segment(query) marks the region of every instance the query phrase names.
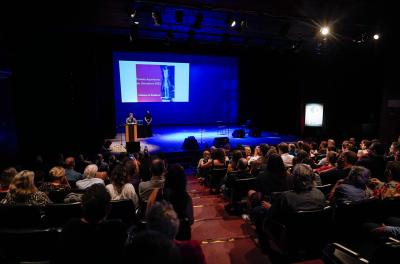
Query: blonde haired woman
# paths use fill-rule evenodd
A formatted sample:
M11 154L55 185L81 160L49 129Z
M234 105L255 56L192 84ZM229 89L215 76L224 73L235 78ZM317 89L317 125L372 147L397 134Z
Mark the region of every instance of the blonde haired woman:
M12 205L19 204L33 205L44 206L51 202L45 193L38 191L34 184L34 171L23 170L16 175L15 176L10 184L9 191L6 196L1 202L1 204L8 204Z

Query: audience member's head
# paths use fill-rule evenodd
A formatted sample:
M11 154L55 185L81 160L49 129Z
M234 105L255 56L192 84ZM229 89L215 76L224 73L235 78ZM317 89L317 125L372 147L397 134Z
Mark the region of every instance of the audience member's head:
M173 191L175 193L181 193L186 191L186 183L187 183L184 169L181 165L177 164L173 164L169 166L168 167L168 168L166 176L165 183L164 187L169 189Z
M120 164L117 164L111 173L111 181L113 185L118 193L121 193L123 188L125 184L129 182L129 180L126 167L124 165Z
M34 173L33 171L23 170L15 175L11 182L9 186L9 190L10 194L16 197L16 201L20 197L22 201L23 200L28 196L37 191L37 189L34 184Z
M139 233L134 237L130 245L128 245L126 252L126 258L133 263L155 263L172 264L181 263L181 259L179 250L172 241L165 237L165 235L159 232L152 230L147 230Z
M266 157L270 148L271 147L267 144L265 143L261 143L263 144L260 144L260 149L262 156Z
M203 152L203 157L204 159L208 159L212 156L211 155L210 151L206 150Z
M9 186L11 182L15 176L18 172L17 171L14 167L11 167L4 169L2 173L1 174L0 180L1 188L3 189L7 189Z
M82 206L83 210L82 213L83 217L87 222L92 224L96 224L105 219L110 208L110 203L111 199L110 195L103 184L95 184L87 188L82 198Z
M278 145L278 149L280 154L284 154L289 152L289 147L287 143L283 142L279 144Z
M337 153L333 151L329 151L327 154L326 159L327 157L327 162L332 165L335 165L337 160L338 155L337 154Z
M286 170L285 166L281 157L278 153L273 153L268 156L267 167L267 171L271 172L272 173L281 175L285 174Z
M250 146L246 146L244 147L245 157L251 156L251 150Z
M152 230L157 231L165 235L169 240L174 240L178 232L179 228L179 223L180 225L179 219L172 205L169 202L163 201L161 202L155 202L148 211L146 216L147 220L147 225L148 229Z
M163 176L166 170L165 166L165 162L161 159L157 158L153 160L151 164L150 170L152 174L152 176L159 177Z
M369 149L370 145L371 145L371 141L365 139L363 140L362 140L360 144L360 148L363 150L365 150Z
M378 141L374 141L369 148L369 151L370 155L377 157L381 157L384 156L385 153L385 149L384 145L380 142Z
M98 166L94 164L91 164L87 166L86 167L84 171L84 173L83 173L86 178L95 178L96 174L98 171Z
M65 174L65 170L63 167L59 166L54 166L49 172L49 180L52 182L67 183L67 180Z
M395 181L400 182L400 161L389 161L386 166L385 175L389 182L390 181Z
M237 165L237 170L240 171L246 171L248 168L248 162L246 158L240 158Z
M352 151L345 151L347 152L342 152L339 156L337 160L337 164L339 168L346 168L350 167L356 163L358 159L357 154Z
M389 152L390 155L394 155L398 152L400 151L400 143L396 141L394 143L393 141L390 147Z
M221 148L217 148L214 153L214 159L215 159L222 163L225 163L225 151Z
M311 167L309 165L300 163L301 164L298 164L294 167L292 172L293 176L293 183L294 191L299 192L305 192L311 190L313 186L313 171Z
M356 187L360 189L365 189L369 181L371 175L370 171L366 168L361 166L353 166L350 171L346 179L346 183L347 183Z
M65 160L65 167L68 169L73 169L75 166L75 161L74 157L67 157Z

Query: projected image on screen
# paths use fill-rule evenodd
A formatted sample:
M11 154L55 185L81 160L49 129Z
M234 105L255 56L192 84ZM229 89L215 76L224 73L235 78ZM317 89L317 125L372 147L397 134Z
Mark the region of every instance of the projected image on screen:
M177 63L155 62L133 61L124 61L120 60L119 64L122 102L189 102L189 63Z

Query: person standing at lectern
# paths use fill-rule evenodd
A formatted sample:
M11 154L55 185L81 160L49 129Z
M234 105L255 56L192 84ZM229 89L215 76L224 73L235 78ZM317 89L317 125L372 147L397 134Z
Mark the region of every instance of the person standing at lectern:
M146 125L146 133L147 137L151 137L152 135L152 129L151 127L152 117L150 113L151 112L147 110L146 115L145 114L144 118Z
M138 121L134 118L133 113L129 113L129 116L126 120L126 124L130 125L131 124L136 124L137 122Z

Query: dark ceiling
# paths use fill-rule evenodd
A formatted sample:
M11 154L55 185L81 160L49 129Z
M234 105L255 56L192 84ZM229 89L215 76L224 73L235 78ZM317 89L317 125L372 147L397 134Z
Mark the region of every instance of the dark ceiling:
M45 28L55 31L92 32L115 35L126 35L127 41L153 40L180 43L191 42L203 44L228 43L234 45L244 45L248 46L267 45L274 47L283 47L295 49L305 45L314 45L319 42L318 31L321 25L329 23L334 32L331 37L338 43L351 42L369 42L372 33L384 30L384 6L383 1L375 0L277 0L270 1L242 0L216 0L194 1L175 0L159 1L97 0L81 1L77 0L34 3L30 2L22 10L19 3L9 3L10 9L4 8L5 23L9 25L8 29L27 30L33 31ZM162 21L161 25L155 25L152 13L160 16ZM235 29L229 26L228 20L233 18L236 22ZM175 17L178 10L178 19ZM132 19L131 14L136 14ZM198 20L196 25L196 16Z

